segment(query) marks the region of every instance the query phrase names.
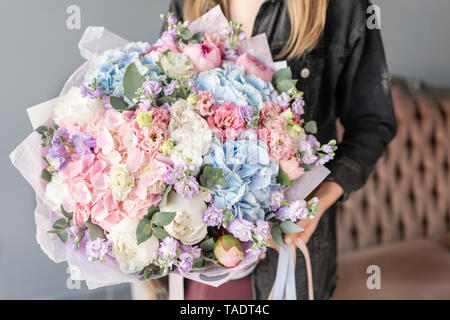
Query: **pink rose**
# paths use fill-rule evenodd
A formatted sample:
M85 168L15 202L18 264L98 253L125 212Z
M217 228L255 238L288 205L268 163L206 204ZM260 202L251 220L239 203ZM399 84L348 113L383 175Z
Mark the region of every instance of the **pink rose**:
M244 53L240 56L239 56L235 62L235 64L243 67L246 74L252 74L258 77L267 82L271 82L273 78L274 73L272 69L261 62L254 57L247 53Z
M241 117L239 109L234 103L230 102L226 102L223 106L217 105L213 108L214 112L212 116L208 117L207 121L210 128L214 135L220 138L224 141L229 140L235 140L244 129L245 127L245 121Z
M304 174L304 169L299 166L299 159L293 157L289 160L280 160L279 164L281 169L288 177L291 181L293 181L297 179Z
M220 51L216 46L209 44L190 44L183 50L183 54L184 54L190 59L194 66L195 72L199 73L213 69L219 67L221 63L221 55Z

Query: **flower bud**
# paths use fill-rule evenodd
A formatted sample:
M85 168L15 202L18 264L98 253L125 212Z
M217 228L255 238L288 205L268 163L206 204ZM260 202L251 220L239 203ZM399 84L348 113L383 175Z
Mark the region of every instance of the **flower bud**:
M140 128L151 126L153 122L152 118L151 113L144 110L140 110L142 111L139 111L137 116L136 119Z
M167 140L162 144L160 148L160 152L164 154L165 155L169 155L171 154L173 150L175 145L173 140Z
M230 234L221 237L217 240L214 246L214 253L216 258L221 265L228 268L232 268L238 265L244 258L244 253L243 248L239 240Z
M188 96L187 101L190 105L195 106L197 103L199 99L197 95L192 93Z

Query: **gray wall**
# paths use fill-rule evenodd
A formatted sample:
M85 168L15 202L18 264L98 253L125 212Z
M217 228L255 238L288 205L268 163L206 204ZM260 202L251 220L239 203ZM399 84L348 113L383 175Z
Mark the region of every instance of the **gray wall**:
M20 141L28 135L32 130L25 112L26 108L56 96L65 80L82 61L77 45L85 27L89 25L101 25L129 40L146 40L152 42L157 38L160 26L159 14L166 10L168 1L157 0L1 0L0 4L1 64L0 89L2 112L0 131L0 166L2 181L0 188L0 202L3 206L0 223L0 298L60 298L65 297L128 298L127 285L88 292L83 283L82 290L67 290L66 285L66 265L52 263L40 250L35 240L34 207L34 195L30 187L9 162L8 155ZM396 74L425 79L429 83L450 87L450 22L447 17L450 12L450 0L376 0L382 9L382 27L390 70ZM72 4L80 5L82 13L82 31L71 31L66 28L66 8Z

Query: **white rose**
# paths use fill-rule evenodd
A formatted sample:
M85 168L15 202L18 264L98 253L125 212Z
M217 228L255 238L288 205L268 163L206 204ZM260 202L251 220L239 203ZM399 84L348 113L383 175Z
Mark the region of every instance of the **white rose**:
M204 192L202 192L192 198L192 200L187 199L175 192L171 192L168 196L167 205L160 208L161 212L176 212L176 215L173 221L168 225L164 227L169 234L183 243L189 245L195 244L201 241L207 234L207 228L202 219L202 214L207 208L205 201L207 197Z
M86 125L94 120L98 113L104 110L104 105L101 99L91 99L87 97L83 97L81 94L81 89L77 87L74 87L69 90L67 94L61 97L58 101L54 110L54 120L56 124L60 124L61 120L68 124L73 124Z
M139 245L137 244L136 231L139 221L127 218L124 219L114 226L111 232L108 236L109 240L112 242L112 252L118 263L122 272L129 274L139 272L153 261L153 254L159 249L159 240L154 236L150 237L149 239Z
M169 132L171 139L175 142L175 146L171 155L172 159L176 162L189 162L195 165L199 168L203 161L203 156L207 153L210 148L213 136L211 131L205 119L196 113L192 105L183 100L178 100L171 108L171 112L172 118L169 124Z
M109 184L114 198L119 201L124 201L134 186L134 178L131 172L127 168L126 164L116 164L112 166L109 177Z
M65 183L63 178L58 173L53 176L51 181L47 184L44 196L44 200L47 205L51 207L52 210L60 212L60 208L64 201L69 195L69 186Z

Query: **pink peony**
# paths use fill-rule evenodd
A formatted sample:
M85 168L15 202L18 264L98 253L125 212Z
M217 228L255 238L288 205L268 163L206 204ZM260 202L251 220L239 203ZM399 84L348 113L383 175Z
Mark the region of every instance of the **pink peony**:
M184 54L190 59L194 66L195 72L199 73L213 69L219 67L221 63L221 53L219 49L215 46L210 44L190 44L183 50L183 54Z
M195 106L194 107L198 114L199 113L201 116L206 117L210 116L213 114L213 110L212 110L215 104L215 100L211 92L207 91L200 91L198 95L198 100Z
M299 166L300 160L294 157L293 157L289 160L280 160L280 168L288 177L291 181L293 181L297 179L304 174L304 169Z
M225 41L224 37L217 33L205 32L204 31L202 41L204 44L213 45L217 47L220 51L222 55L225 53L225 49L224 47Z
M246 74L252 74L258 77L267 82L271 82L274 74L273 70L249 54L244 52L243 54L239 56L235 62L235 64L243 67Z
M211 130L216 137L220 138L224 142L227 140L235 140L239 135L245 128L245 121L241 118L240 114L239 109L234 103L230 102L226 102L223 106L217 105L213 108L214 114L207 119L208 124Z

